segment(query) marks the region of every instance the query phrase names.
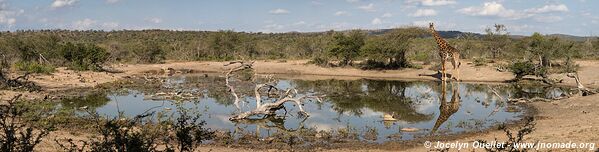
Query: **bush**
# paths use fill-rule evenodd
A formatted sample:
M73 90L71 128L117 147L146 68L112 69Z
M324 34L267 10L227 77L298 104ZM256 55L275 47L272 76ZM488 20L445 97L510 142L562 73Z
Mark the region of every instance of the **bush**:
M478 58L473 58L474 60L473 59L473 64L476 66L486 66L487 63L489 63L486 58L482 57Z
M102 70L101 64L107 61L109 54L106 50L93 44L84 44L80 43L78 44L74 44L69 42L62 47L61 53L64 59L69 62L71 69L83 71L87 70L100 71Z
M524 76L528 75L532 75L546 77L546 72L547 70L543 67L541 66L537 67L533 62L529 61L519 61L512 63L509 67L510 71L514 74L516 78L514 79L518 80L522 79Z
M73 139L66 139L66 143L59 140L55 141L64 151L85 151L100 152L133 151L163 151L172 152L176 150L181 151L194 151L203 141L212 139L214 136L214 132L204 127L205 121L199 121L200 115L192 116L184 109L179 108L177 113L179 117L173 123L172 119L162 119L159 117L158 122L153 122L154 113L136 115L134 118L114 118L106 120L101 119L99 115L94 112L90 112L93 120L96 124L97 132L100 136L87 140L81 140L75 143Z
M372 60L367 60L359 65L362 70L379 70L386 69L387 67L386 63L378 61Z
M312 58L310 61L306 62L309 64L313 64L324 67L330 67L331 64L330 63L328 59L321 57L316 57Z
M16 69L21 71L25 71L29 73L36 73L49 74L54 72L55 71L55 67L51 65L39 64L38 62L26 61L21 61L14 64Z
M0 151L7 152L13 151L20 152L31 151L41 142L43 137L47 136L53 129L53 126L45 121L43 116L47 116L44 114L26 107L29 104L18 104L16 103L21 95L17 95L5 105L0 105L0 124L1 128L0 139ZM46 122L46 123L34 123L32 122Z
M143 45L142 49L138 50L135 52L137 55L141 63L161 63L165 58L166 53L165 52L162 48L155 43L147 43Z

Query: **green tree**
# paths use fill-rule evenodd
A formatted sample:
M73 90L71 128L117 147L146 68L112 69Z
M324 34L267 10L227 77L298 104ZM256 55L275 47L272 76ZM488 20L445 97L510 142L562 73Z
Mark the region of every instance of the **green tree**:
M484 38L486 40L489 42L488 47L490 49L492 58L495 59L502 54L506 47L510 42L509 33L507 30L506 26L502 24L495 24L493 29L489 28L485 29L486 34Z
M228 60L233 59L236 54L237 56L237 45L241 43L241 41L239 37L239 34L230 30L225 30L227 31L220 31L210 34L208 38L208 45L210 50L209 51L208 58L214 58L220 60Z
M64 59L69 63L71 68L75 70L92 70L97 71L102 70L101 64L102 64L108 59L109 53L104 49L93 44L87 44L81 43L75 44L68 42L61 48L61 53Z
M369 60L372 60L385 63L385 68L400 68L409 67L410 64L407 58L407 53L409 49L411 42L413 38L419 37L426 33L426 30L418 28L406 28L404 29L395 29L381 36L372 37L367 40L365 45L361 49L363 56L368 57Z
M366 34L361 31L357 30L353 30L346 34L342 33L335 33L333 36L333 41L331 45L328 49L329 55L333 56L340 60L339 66L352 65L354 60L360 55L360 51L361 47L365 44L365 40Z
M594 50L595 55L594 53L595 56L599 55L599 38L598 36L595 40L595 41L592 42L592 45L595 51Z
M141 63L158 63L162 62L165 58L165 51L159 46L157 42L145 42L141 48L136 51L136 53Z

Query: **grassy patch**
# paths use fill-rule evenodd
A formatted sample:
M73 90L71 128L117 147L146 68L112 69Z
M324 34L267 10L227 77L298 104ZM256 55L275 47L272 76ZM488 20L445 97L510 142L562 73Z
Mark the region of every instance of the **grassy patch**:
M54 72L55 71L55 67L51 65L41 64L40 64L37 62L23 61L21 61L14 64L15 68L20 71L24 71L30 73L36 73L49 74Z

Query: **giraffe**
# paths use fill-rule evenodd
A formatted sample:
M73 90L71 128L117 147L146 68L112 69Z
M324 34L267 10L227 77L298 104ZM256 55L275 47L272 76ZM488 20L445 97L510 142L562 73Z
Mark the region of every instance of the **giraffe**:
M446 62L451 56L451 62L453 67L452 74L455 70L455 77L452 75L452 76L456 81L460 81L459 76L459 67L461 64L459 60L460 57L459 50L458 50L447 43L439 34L435 29L433 23L430 23L429 26L430 31L432 35L435 39L439 49L439 55L442 61L441 62L442 66L441 69L442 75L441 77L442 81L446 81L447 77L446 68Z
M450 115L451 116L459 110L461 97L460 98L459 89L459 82L457 82L455 86L452 83L452 94L451 101L447 103L446 94L446 82L441 82L441 95L439 96L440 100L440 104L439 109L440 113L432 129L431 134L435 133L440 126L449 119Z

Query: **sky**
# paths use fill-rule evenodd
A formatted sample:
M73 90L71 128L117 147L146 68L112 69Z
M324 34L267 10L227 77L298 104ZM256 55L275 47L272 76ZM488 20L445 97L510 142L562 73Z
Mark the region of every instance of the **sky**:
M536 31L545 34L567 34L581 36L599 36L599 0L0 0L0 30L9 31L35 29L104 30L129 30L156 29L205 31L226 30L253 32L309 32L333 30L362 29L379 29L412 26L427 27L429 22L434 22L439 30L452 30L481 33L487 28L495 24L505 24L510 34L529 35Z

